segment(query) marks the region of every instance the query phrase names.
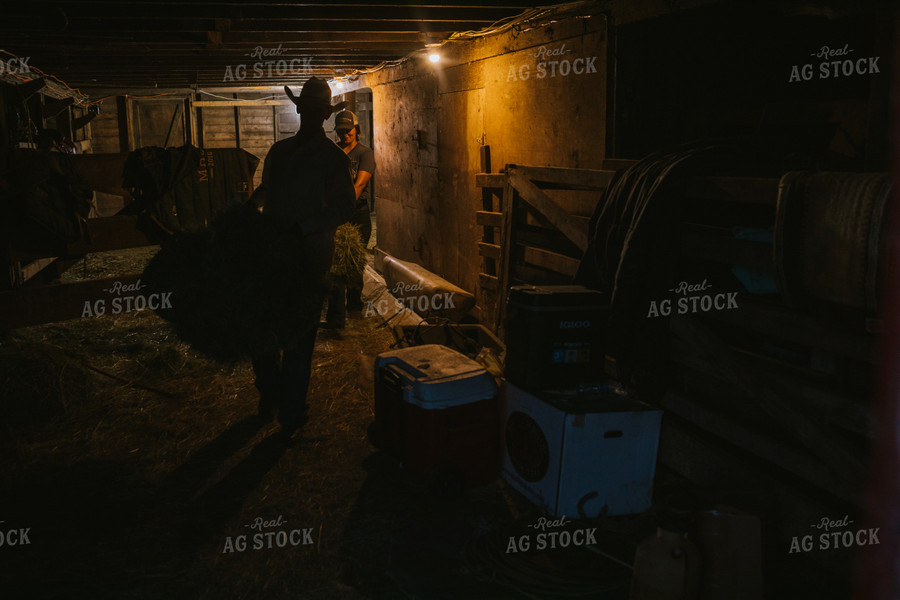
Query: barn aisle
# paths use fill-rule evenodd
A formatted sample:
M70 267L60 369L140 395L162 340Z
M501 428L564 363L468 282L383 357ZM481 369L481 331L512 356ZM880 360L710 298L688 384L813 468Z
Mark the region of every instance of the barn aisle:
M249 361L221 365L204 357L176 338L168 323L148 310L17 329L0 342L0 394L7 400L0 451L0 497L4 498L4 514L30 525L30 537L42 551L39 563L30 549L11 555L14 589L26 589L39 578L34 598L368 598L459 597L486 593L495 598L515 597L462 574L461 551L474 535L531 510L521 497L497 482L455 498L442 498L369 443L366 431L373 418L373 364L375 355L388 349L395 339L378 317L352 316L341 333L322 332L318 337L309 397L310 421L291 445L283 444L276 424L262 424L256 416L257 395ZM63 275L65 281L135 272L153 256L153 248L95 254ZM47 559L63 567L46 571ZM46 540L58 540L48 555Z

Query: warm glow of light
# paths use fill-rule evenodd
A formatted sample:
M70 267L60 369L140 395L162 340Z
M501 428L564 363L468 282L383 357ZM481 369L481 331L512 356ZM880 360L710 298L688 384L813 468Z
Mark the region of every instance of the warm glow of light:
M431 62L436 63L440 60L440 56L437 52L433 52L428 57Z

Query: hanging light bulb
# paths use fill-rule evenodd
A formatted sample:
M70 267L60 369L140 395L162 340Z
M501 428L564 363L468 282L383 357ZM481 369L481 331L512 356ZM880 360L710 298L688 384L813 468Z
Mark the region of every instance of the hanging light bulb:
M441 59L440 49L443 43L440 35L432 33L428 33L426 36L425 48L428 59L431 63L437 64Z

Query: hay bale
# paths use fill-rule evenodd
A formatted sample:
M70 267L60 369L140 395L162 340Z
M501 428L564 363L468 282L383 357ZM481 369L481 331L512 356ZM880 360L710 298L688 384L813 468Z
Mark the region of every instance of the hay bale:
M351 223L345 223L337 228L334 238L334 252L330 274L333 280L339 283L349 283L361 277L366 264L366 249L362 239L359 226Z

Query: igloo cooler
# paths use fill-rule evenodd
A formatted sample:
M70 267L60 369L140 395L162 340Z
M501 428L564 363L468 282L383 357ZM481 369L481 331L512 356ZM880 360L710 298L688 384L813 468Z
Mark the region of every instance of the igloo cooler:
M601 292L574 285L550 286L518 285L509 289L505 327L506 359L504 376L507 381L528 390L554 389L594 381L603 371L605 348L604 344L606 327L609 316L608 297Z
M499 415L497 401L497 388L494 378L478 363L458 352L440 345L424 345L400 349L380 354L375 360L375 418L372 440L376 445L398 458L409 472L436 480L440 485L443 478L457 479L460 488L469 488L493 481L499 476Z

